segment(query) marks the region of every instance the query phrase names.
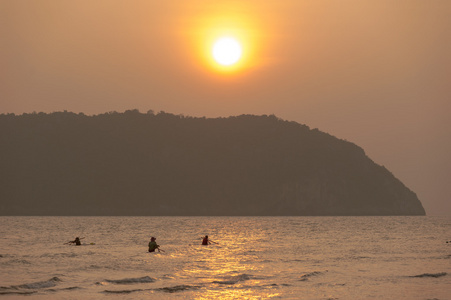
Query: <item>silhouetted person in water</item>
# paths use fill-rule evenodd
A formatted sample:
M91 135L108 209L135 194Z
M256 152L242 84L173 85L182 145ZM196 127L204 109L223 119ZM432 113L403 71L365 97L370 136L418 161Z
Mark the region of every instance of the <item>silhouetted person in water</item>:
M155 237L151 237L151 239L148 245L149 246L149 250L147 251L151 252L155 252L155 251L157 248L160 253L159 245L156 243L156 239Z
M76 237L74 241L70 241L69 243L73 243L78 246L79 245L81 245L81 242L79 237Z
M207 235L203 238L202 243L202 245L207 245L211 244L211 243L208 238L208 235Z
M216 242L209 240L208 235L206 235L203 239L202 241L202 245L210 245L212 243L217 244Z

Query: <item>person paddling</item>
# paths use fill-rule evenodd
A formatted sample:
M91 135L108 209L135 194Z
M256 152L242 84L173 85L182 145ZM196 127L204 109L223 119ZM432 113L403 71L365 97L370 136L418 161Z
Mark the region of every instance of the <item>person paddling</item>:
M202 245L208 245L212 243L217 244L216 242L209 240L208 235L204 236L206 237L203 237L202 241Z
M81 241L80 240L84 238L79 239L81 238L77 237L76 237L74 241L70 241L67 243L72 243L78 246L81 245Z
M149 249L148 251L150 252L154 252L158 249L159 253L161 250L159 248L160 246L156 243L156 239L155 237L151 237L151 239L148 245Z

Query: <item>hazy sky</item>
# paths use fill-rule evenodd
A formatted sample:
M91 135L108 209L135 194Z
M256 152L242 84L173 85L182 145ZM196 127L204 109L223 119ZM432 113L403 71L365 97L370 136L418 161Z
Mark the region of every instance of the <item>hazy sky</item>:
M0 113L51 112L64 110L94 114L131 109L165 111L170 113L211 117L247 114L272 114L316 128L360 145L372 160L388 169L418 195L429 215L451 214L451 31L451 0L445 0L358 0L210 1L190 0L168 1L138 0L0 0ZM243 55L239 65L232 71L221 70L212 61L210 51L212 40L224 34L235 37L242 43Z

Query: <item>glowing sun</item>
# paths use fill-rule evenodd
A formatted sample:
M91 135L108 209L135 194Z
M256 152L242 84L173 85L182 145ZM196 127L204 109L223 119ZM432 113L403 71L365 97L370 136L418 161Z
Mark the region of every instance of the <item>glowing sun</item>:
M229 37L222 37L215 41L212 50L212 54L215 61L219 64L225 66L230 66L236 64L240 59L242 55L242 47L240 43L236 39Z

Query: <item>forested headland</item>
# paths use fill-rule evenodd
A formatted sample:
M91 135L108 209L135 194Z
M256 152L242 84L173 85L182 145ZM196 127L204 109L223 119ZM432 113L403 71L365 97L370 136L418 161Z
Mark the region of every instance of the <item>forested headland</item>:
M198 118L166 113L141 113L137 110L130 110L123 113L114 112L91 116L66 112L0 115L0 215L272 215L424 215L425 211L416 195L384 167L373 162L357 145L299 123L281 120L273 115L267 116L244 115L225 118Z

